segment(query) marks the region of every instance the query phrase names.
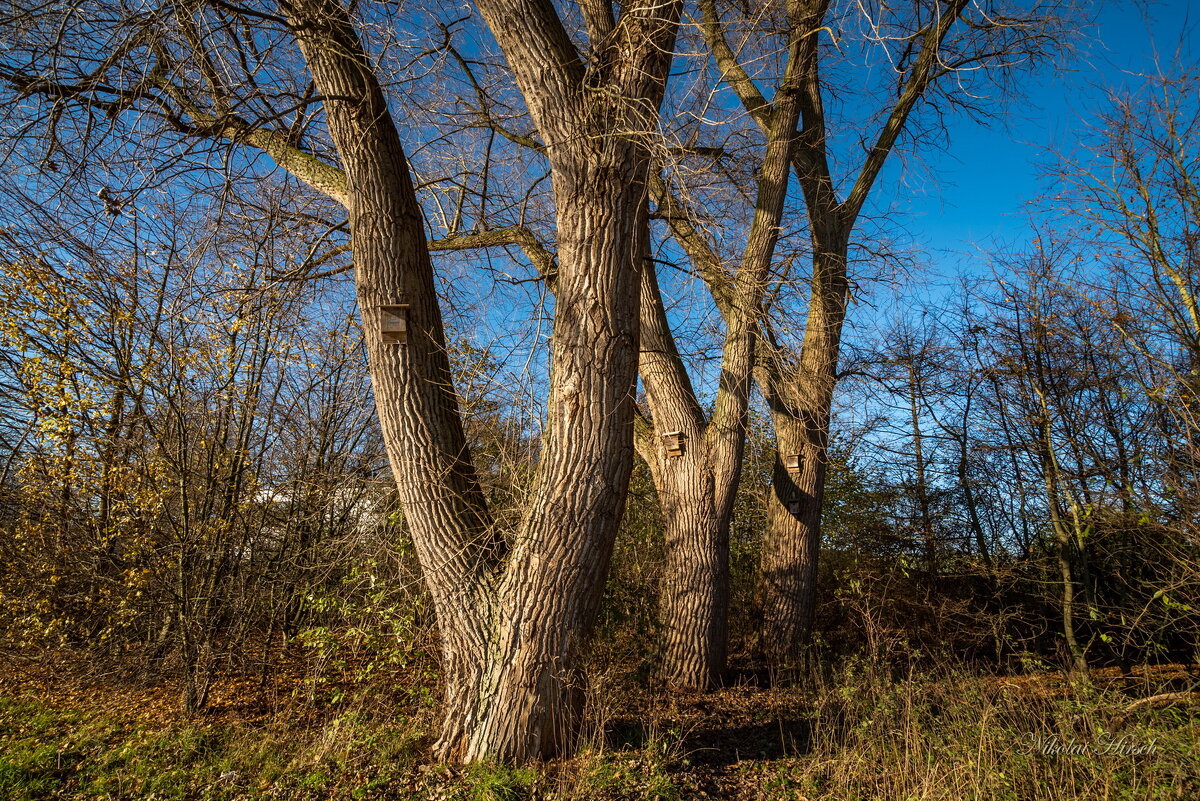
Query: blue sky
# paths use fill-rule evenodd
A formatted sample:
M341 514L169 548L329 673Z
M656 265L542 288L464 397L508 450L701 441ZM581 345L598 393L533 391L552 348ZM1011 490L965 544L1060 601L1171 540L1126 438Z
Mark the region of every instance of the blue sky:
M1074 56L1057 65L1048 65L1027 79L1027 102L1014 107L1008 120L982 124L963 119L950 121L950 153L923 152L924 167L939 178L937 184L895 199L896 210L906 214L905 227L930 256L936 274L946 275L967 264L971 253L995 240L1015 245L1028 238L1029 204L1052 185L1040 174L1052 148L1069 149L1077 142L1089 116L1102 107L1105 89L1140 86L1148 76L1180 64L1193 68L1200 49L1200 0L1172 0L1154 3L1098 2L1093 22L1081 29Z

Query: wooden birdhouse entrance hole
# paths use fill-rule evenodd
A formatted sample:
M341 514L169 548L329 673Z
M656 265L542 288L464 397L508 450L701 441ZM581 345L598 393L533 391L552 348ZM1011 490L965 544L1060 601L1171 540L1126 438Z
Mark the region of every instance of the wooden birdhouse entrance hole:
M408 305L401 304L379 305L379 321L380 331L383 341L390 344L407 344L408 328Z
M685 447L686 437L682 432L668 432L663 435L664 446L665 452L668 457L678 457L683 455Z

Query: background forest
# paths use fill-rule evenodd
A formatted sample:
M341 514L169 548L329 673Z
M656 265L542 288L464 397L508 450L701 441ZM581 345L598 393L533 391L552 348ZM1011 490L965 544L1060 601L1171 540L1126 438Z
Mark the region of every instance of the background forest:
M935 193L939 159L969 127L1016 131L1030 87L1079 66L1097 9L1089 4L931 0L899 2L438 2L11 1L0 10L0 633L0 796L16 799L523 799L1190 799L1200 792L1200 83L1186 29L1158 32L1179 50L1119 85L1098 72L1078 137L1033 155L1044 175L1016 241L973 242L956 265L924 248L903 198ZM383 329L389 308L406 330Z

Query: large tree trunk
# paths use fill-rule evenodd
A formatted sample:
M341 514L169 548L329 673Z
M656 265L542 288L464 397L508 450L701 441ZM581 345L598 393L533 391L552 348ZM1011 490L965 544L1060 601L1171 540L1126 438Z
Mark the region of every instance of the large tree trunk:
M641 307L642 329L640 368L652 411L655 430L648 427L639 434L639 451L651 470L665 524L665 564L659 599L660 619L663 629L663 653L660 675L668 686L681 689L706 688L719 684L725 671L729 574L729 523L737 474L728 472L740 468L740 449L732 454L725 443L711 441L706 435L709 425L696 397L670 331L652 264L643 266ZM677 448L669 449L662 434L676 431L682 439Z
M547 0L479 0L478 4L512 68L545 145L552 171L558 240L550 393L537 488L491 606L492 632L479 686L472 688L479 726L456 744L443 737L442 751L472 760L488 757L508 761L555 756L573 746L584 689L577 658L598 611L632 466L641 262L647 237L645 208L649 154L635 132L655 129L680 11L679 2L635 2L625 5L618 21L608 13L587 14L594 51L587 69Z
M585 83L583 67L551 5L538 0L480 3L509 58L546 142L552 170L557 215L559 258L548 414L532 505L510 543L491 521L466 445L453 386L422 218L406 159L377 79L346 11L336 0L305 0L285 7L325 105L328 126L343 162L359 300L381 428L422 571L438 615L446 686L443 730L437 749L443 758L516 762L558 755L572 745L584 690L577 657L596 615L632 464L632 419L638 335L638 300L648 155L628 132L656 123L679 5L639 7L614 41L608 89ZM385 341L378 321L379 305L407 304L408 334L404 345Z
M729 282L716 254L694 228L671 212L678 204L660 180L654 190L679 239L711 281L722 283L713 293L726 324L719 384L712 418L706 421L672 337L651 264L645 266L642 294L642 375L657 435L642 439L641 451L651 468L665 521L666 564L660 604L665 646L660 674L670 687L703 689L719 684L724 675L728 635L729 569L729 533L733 507L741 476L750 392L762 303L777 242L787 194L792 151L799 112L796 89L800 74L798 50L811 31L799 21L795 4L789 2L788 64L768 111L767 144L759 174L754 214L740 266ZM669 431L683 434L682 453L669 453L662 438Z
M470 595L504 549L504 542L494 531L468 451L453 384L422 215L399 137L376 77L346 13L335 0L308 0L292 5L290 19L317 86L324 97L329 130L342 159L355 264L356 287L376 405L390 463L429 588L440 612L457 605L473 605ZM408 333L406 345L385 342L379 322L379 306L407 303ZM482 647L479 625L440 614L440 622L449 650L461 650L455 641L463 637Z
M771 667L784 673L798 668L803 648L810 636L816 604L816 586L821 516L826 470L826 433L815 426L809 427L788 418L776 421L775 429L780 455L774 464L772 492L768 501L767 529L762 548L757 602L762 612L761 648ZM784 453L800 456L800 470L788 469L783 460Z
M554 178L558 215L559 251L549 410L537 490L489 612L493 628L479 683L467 691L476 709L478 726L457 744L443 738L443 749L471 760L489 757L510 761L555 755L570 747L580 708L584 679L578 672L579 649L588 634L599 605L632 464L632 421L637 360L639 268L646 163L629 143L613 138L567 148L556 157Z
M773 489L768 504L768 524L761 554L758 599L763 623L760 646L771 667L785 675L798 668L811 633L816 604L821 515L827 467L830 414L847 299L845 235L829 234L835 245L820 249L814 260L813 287L802 350L795 370L782 365L783 355L775 347L759 373L759 381L772 412L778 451L773 474Z
M701 438L693 441L694 457L665 457L656 473L656 484L665 524L665 566L660 592L660 616L663 626L663 655L660 676L668 686L683 689L714 687L720 683L725 671L728 634L729 560L729 504L718 510L713 468L706 443Z

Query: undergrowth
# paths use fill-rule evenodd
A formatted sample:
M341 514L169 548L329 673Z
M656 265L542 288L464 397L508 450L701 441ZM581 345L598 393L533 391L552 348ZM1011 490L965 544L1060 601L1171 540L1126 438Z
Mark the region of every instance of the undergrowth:
M400 711L344 704L317 722L302 723L284 714L256 724L180 719L168 725L138 722L102 712L104 706L70 708L12 693L0 698L0 798L16 801L87 799L157 801L241 801L251 799L412 799L416 801L684 801L688 799L917 801L1111 799L1166 801L1200 799L1200 719L1192 706L1149 707L1126 715L1130 697L1116 688L1084 690L1026 679L1005 679L952 671L936 675L894 676L878 665L853 661L796 689L772 691L732 687L708 697L666 700L615 735L597 736L571 761L514 769L485 763L461 770L429 760L432 717L405 717Z

